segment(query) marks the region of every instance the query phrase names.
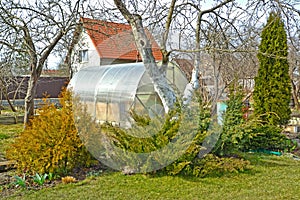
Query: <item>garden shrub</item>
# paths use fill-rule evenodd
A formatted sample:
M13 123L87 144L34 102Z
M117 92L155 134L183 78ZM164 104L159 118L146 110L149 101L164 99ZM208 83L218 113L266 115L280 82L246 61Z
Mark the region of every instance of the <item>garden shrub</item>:
M209 109L204 107L200 100L199 105L193 105L195 106L199 106L198 113L192 113L196 110L191 109L184 113L180 104L176 105L175 109L170 111L163 119L157 118L151 119L147 116L138 116L135 112L134 118L136 122L132 128L128 129L122 129L118 127L107 124L102 125L101 130L114 141L114 144L124 150L137 153L146 153L158 150L164 147L174 139L180 135L190 135L193 130L194 132L193 138L184 138L180 144L189 143L188 148L183 153L179 158L167 166L160 169L158 172L170 175L185 174L189 168L193 168L196 160L198 160L198 155L201 149L202 143L208 134L209 125L211 121ZM160 156L157 158L150 158L153 160L141 160L138 162L135 160L140 158L130 158L137 163L144 163L144 166L139 166L147 172L148 161L151 166L154 162L158 165L168 159L171 155L165 154ZM149 137L134 137L137 136L142 136L149 135ZM191 118L188 116L194 116ZM177 149L175 145L174 149Z
M215 155L211 154L207 154L204 158L200 159L195 159L193 164L190 168L186 170L186 173L191 174L197 177L216 176L220 176L229 173L236 173L243 172L252 168L250 164L250 161L239 158L229 157L219 157Z
M229 100L226 101L227 108L223 116L224 119L222 131L218 141L214 149L214 153L218 155L228 155L238 150L240 144L243 137L243 133L240 128L245 121L244 117L244 110L243 97L243 93L242 89L235 80L229 87Z
M280 127L274 125L257 123L259 122L256 121L251 122L253 123L246 124L243 129L244 133L243 143L242 143L241 147L243 151L256 150L263 150L278 151L282 152L285 151L289 151L294 148L294 143L289 139L288 139L286 135L282 134L283 129Z
M282 152L285 151L289 151L295 148L295 144L289 139L288 139L286 135L282 133L283 129L279 126L268 124L263 123L253 116L249 120L245 122L227 129L230 130L230 134L225 135L221 135L220 139L222 142L223 146L215 149L214 152L218 155L232 155L240 151L246 152L253 150L265 150Z
M107 124L102 125L101 130L112 139L115 145L126 151L138 153L146 153L158 150L166 145L170 142L177 136L181 134L189 134L192 130L196 130L196 133L192 139L192 141L184 153L173 162L156 172L169 175L185 175L201 177L209 175L221 175L225 173L240 172L250 168L250 163L251 162L236 158L220 158L214 155L209 154L203 158L199 158L198 155L201 149L204 139L210 134L208 130L211 122L210 110L204 107L200 101L199 107L200 107L197 114L193 113L194 118L183 121L186 113L182 112L182 108L178 103L176 108L167 114L164 119L151 119L147 116L138 116L135 112L134 120L135 118L136 124L130 129L122 129L118 127ZM152 158L150 165L154 163L161 163L170 156L166 154L164 155L160 155L159 158ZM139 160L139 162L133 159L141 159L132 157L130 158L137 163L144 163L143 168L147 172L147 160ZM149 134L150 133L151 137L135 137Z
M243 94L241 88L233 83L230 87L229 100L225 103L227 103L227 107L226 111L224 115L224 120L222 132L213 152L217 155L222 156L227 155L231 155L235 154L239 151L261 150L278 151L288 151L294 148L294 144L282 133L283 129L279 126L275 125L262 121L260 116L251 115L247 120L243 118L244 112L243 98Z
M10 147L7 151L7 156L8 158L16 161L18 171L25 171L31 173L51 173L62 174L71 170L75 167L88 165L92 163L93 159L86 149L79 137L74 123L72 109L71 93L65 89L61 95L59 100L61 105L61 109L57 109L46 97L43 102L44 105L38 110L38 115L32 119L30 123Z
M115 146L130 152L141 153L149 153L161 149L178 136L178 131L181 124L182 117L180 113L180 108L178 108L173 110L163 118L156 118L149 120L149 116L138 116L135 114L134 118L136 122L131 129L122 129L119 127L113 126L109 124L105 124L101 126L101 131L111 138ZM150 160L143 160L148 158L140 157L135 158L132 154L130 159L124 157L124 162L128 162L130 160L135 163L142 163L143 165L138 167L140 167L142 171L151 171L152 164L156 163L159 165L167 159L169 155L166 154L162 155L158 158L149 158ZM124 165L129 165L130 167L131 163L124 163ZM117 155L119 159L122 159L122 156ZM176 119L173 118L176 116Z
M196 126L197 132L190 146L189 147L182 156L162 170L165 174L166 173L170 175L185 174L193 175L189 173L189 169L194 167L195 163L195 160L199 159L198 155L201 149L204 139L210 134L208 130L211 122L210 114L210 110L206 107L204 107L200 102L200 112L195 115L195 116L199 117L198 119L194 119L194 120L198 120L197 128ZM187 124L182 124L182 129L183 129L188 133L190 129L194 129L193 128L190 123L185 123Z

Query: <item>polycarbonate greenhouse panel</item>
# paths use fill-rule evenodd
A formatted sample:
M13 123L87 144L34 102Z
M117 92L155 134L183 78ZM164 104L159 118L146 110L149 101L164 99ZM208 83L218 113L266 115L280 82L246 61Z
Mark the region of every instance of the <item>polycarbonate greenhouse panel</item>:
M128 111L134 100L137 88L141 78L145 71L144 65L141 63L135 63L131 64L125 64L113 65L90 67L82 69L74 75L68 87L72 89L76 96L79 96L81 101L85 103L88 112L99 121L110 121L119 122L128 118L122 115L128 115Z
M188 84L188 81L182 70L176 65L172 63L169 63L167 70L166 77L167 75L168 82L173 84L178 89L180 93L183 93L187 84Z
M134 97L139 81L145 70L142 63L138 63L140 64L130 65L126 64L110 66L101 66L85 68L76 73L74 77L71 81L69 87L72 87L75 93L79 95L81 98L85 98L81 95L91 95L96 99L101 102L118 102L123 100L121 99L131 99Z
M87 111L98 121L105 121L114 122L120 124L128 124L129 118L129 110L135 108L139 111L145 111L153 117L153 112L157 112L160 114L165 113L160 99L154 90L153 85L149 76L145 71L144 63L130 63L128 64L121 64L90 67L81 69L80 71L76 73L70 82L69 87L74 91L75 95L80 97L80 101L84 103L87 107ZM175 67L167 71L167 77L171 84L180 84L179 89L181 92L182 85L188 83L180 69ZM181 73L179 75L175 73Z

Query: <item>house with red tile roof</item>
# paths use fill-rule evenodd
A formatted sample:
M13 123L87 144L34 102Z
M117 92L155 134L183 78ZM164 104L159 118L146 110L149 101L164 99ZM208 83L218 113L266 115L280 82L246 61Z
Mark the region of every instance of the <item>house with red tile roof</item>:
M84 67L104 65L113 64L128 63L142 61L137 50L131 28L130 24L125 24L92 19L86 18L81 18L81 23L82 25L80 30L77 34L78 38L77 42L74 47L73 51L72 62L72 67L74 71L78 71L79 69ZM160 48L149 31L145 29L147 35L150 40L154 57L158 61L162 60L162 55L160 51Z

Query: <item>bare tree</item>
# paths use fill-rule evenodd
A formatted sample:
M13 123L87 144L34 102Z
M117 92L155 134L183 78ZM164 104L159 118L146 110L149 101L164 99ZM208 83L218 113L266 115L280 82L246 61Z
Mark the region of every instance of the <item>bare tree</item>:
M23 84L24 77L18 77L18 75L22 74L27 71L28 66L27 59L23 57L15 52L11 51L4 46L0 44L0 50L1 54L0 61L0 88L1 100L5 99L9 106L12 111L15 112L17 111L14 102L18 94L23 94L23 96L26 92L23 87L22 88ZM16 66L15 63L19 63Z
M69 0L58 0L28 1L15 1L1 0L0 5L0 19L1 27L0 46L10 51L17 52L29 61L30 78L25 103L25 124L33 114L35 92L38 79L49 55L57 50L62 54L68 49L72 49L72 42L68 37L77 26L80 14L105 19L120 19L120 14L132 27L137 47L141 55L147 71L152 79L155 90L161 98L166 112L171 108L176 99L173 89L168 85L164 74L167 64L171 57L180 54L184 54L194 59L194 67L191 80L184 95L184 99L188 100L193 92L199 85L198 80L201 75L202 59L203 53L212 55L216 69L214 75L217 81L222 78L227 84L234 77L251 77L255 73L256 61L254 57L259 33L265 14L274 9L280 10L286 21L289 35L294 37L299 29L299 11L296 6L297 2L292 0L284 1L280 0L264 1L248 1L245 5L241 5L235 0L216 0L208 6L202 1L190 0L150 1L114 0L114 4L107 2L99 1L93 5L86 4L88 8L84 7L85 0L78 0L73 2ZM160 69L155 62L144 28L145 23L149 27L158 30L161 40L161 50L163 57L163 65ZM246 73L247 69L251 64L251 72ZM63 43L68 43L69 47L64 46ZM70 62L67 56L66 61Z
M2 95L9 105L12 111L15 112L17 111L15 107L11 101L10 97L10 93L11 91L9 89L14 83L15 82L14 77L11 76L9 72L7 72L7 69L3 63L1 63L0 70L0 92L1 98L0 100L3 100Z
M17 1L2 0L0 3L0 17L1 29L0 44L11 51L16 52L20 55L25 55L29 60L30 75L27 92L25 100L25 112L24 123L27 124L34 113L34 100L36 92L37 82L41 74L43 68L50 54L54 52L56 47L58 47L63 38L72 30L73 30L79 18L79 11L82 0L77 0L76 2L68 1L55 0Z
M200 34L203 30L202 29L201 23L207 21L204 17L205 15L210 13L214 14L217 18L222 18L221 15L216 12L221 8L234 1L232 0L228 0L217 3L208 9L202 9L199 2L189 1L176 1L172 0L169 5L169 9L166 15L157 17L152 21L161 21L165 22L164 27L162 35L161 44L161 51L164 56L163 65L163 70L168 63L169 55L173 52L178 51L182 51L182 49L171 49L167 50L167 43L169 35L170 29L176 27L176 25L180 24L179 26L192 29L193 35L196 42L189 51L194 54L195 61L191 81L187 86L183 98L185 103L188 103L194 90L198 88L199 84L198 79L199 75L200 61L200 55L201 43ZM141 16L136 13L131 13L128 9L123 1L119 0L114 0L115 4L119 10L125 18L131 25L134 32L135 39L139 50L142 54L144 50L142 45L140 41L144 41L148 38L143 37L141 33L142 28L142 20ZM148 54L143 57L144 64L146 64L151 60L153 61L152 55ZM158 92L159 96L163 99L169 98L171 96L163 91ZM157 78L153 77L153 82L157 82L157 80L162 80L164 79L163 75L155 74ZM157 65L153 64L148 66L149 72L157 69ZM179 17L177 16L181 16L181 20L178 20L176 24L173 22L175 17ZM172 101L166 100L165 101L170 103L174 102L174 94L172 97ZM196 21L196 26L192 25L193 21ZM188 10L189 16L186 15ZM165 20L161 19L165 16ZM172 28L171 23L174 23ZM147 44L145 41L143 44ZM164 88L168 88L166 85Z
M292 95L295 106L295 107L298 111L300 108L299 96L300 90L300 73L300 43L299 39L294 39L292 43L290 43L289 58L290 72L292 88Z

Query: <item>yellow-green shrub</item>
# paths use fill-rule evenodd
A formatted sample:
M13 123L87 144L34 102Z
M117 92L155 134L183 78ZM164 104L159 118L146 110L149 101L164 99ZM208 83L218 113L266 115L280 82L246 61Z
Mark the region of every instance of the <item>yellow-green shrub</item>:
M58 109L45 98L44 101L44 105L38 111L39 115L33 118L30 123L10 147L7 152L7 156L8 158L16 161L18 170L32 173L36 172L41 173L57 173L59 174L67 172L73 168L79 166L91 164L92 158L85 148L77 133L73 118L71 95L69 91L64 90L61 95L60 100L61 108Z

